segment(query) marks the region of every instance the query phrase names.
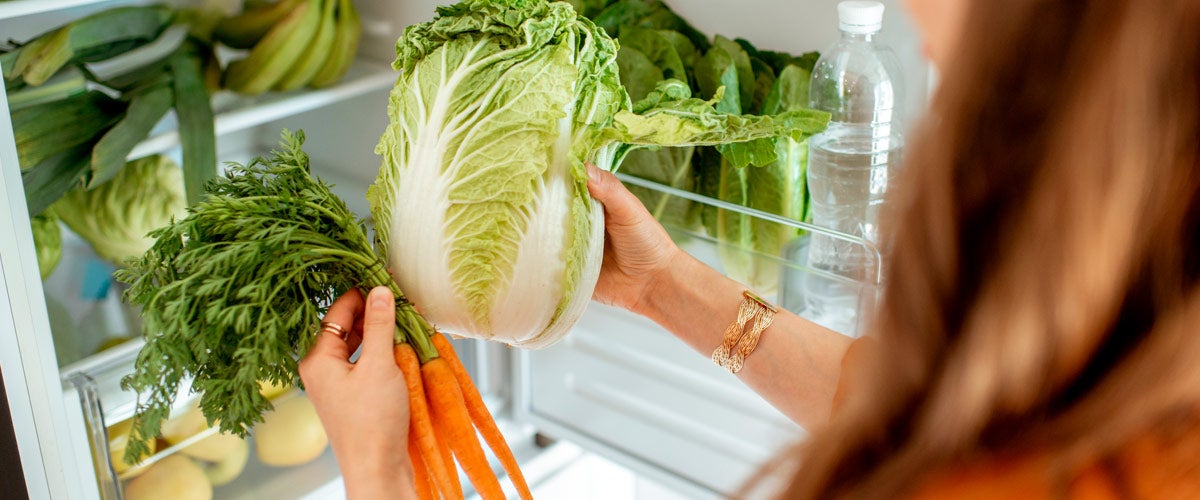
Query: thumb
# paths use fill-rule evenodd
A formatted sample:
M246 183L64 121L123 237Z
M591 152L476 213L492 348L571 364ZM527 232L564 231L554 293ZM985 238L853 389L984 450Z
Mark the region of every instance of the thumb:
M587 185L592 196L603 204L607 218L606 223L625 226L634 224L649 215L644 206L620 181L613 173L601 169L591 164L587 164L587 170L589 178Z
M394 342L395 318L395 298L392 293L387 287L380 286L372 289L366 300L363 322L363 334L361 358L367 360L376 359L385 360L391 363Z

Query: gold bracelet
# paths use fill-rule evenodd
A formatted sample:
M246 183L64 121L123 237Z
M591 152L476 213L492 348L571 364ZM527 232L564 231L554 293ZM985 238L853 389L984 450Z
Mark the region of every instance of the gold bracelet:
M743 294L743 300L740 305L737 319L726 329L723 341L713 352L711 357L714 363L725 368L735 374L741 370L744 365L745 358L755 350L758 344L762 333L773 321L774 316L778 309L747 289Z

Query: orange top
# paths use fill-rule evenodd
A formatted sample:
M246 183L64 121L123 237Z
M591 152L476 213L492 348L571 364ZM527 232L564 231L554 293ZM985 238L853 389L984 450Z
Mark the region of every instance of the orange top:
M1115 457L1107 458L1099 457L1090 465L1073 476L1062 497L1063 486L1052 473L1053 450L1006 457L993 456L932 473L919 482L909 499L916 500L935 500L965 498L976 500L996 500L1005 499L1036 500L1064 498L1082 500L1133 499L1200 499L1200 418L1184 428L1170 433L1154 431L1130 441L1121 448ZM862 359L871 342L859 338L851 346L842 360L843 370ZM834 400L834 409L838 408L846 396L848 381L844 377L840 380Z

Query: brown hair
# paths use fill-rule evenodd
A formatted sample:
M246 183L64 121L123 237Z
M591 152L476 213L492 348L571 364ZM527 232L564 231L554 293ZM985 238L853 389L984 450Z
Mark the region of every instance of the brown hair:
M892 498L915 486L930 473L974 457L1033 450L1053 450L1057 469L1067 475L1089 460L1111 455L1125 442L1168 420L1200 415L1200 129L1200 3L1195 0L983 0L971 2L963 39L919 134L910 145L893 211L896 215L886 290L873 326L881 354L850 374L854 392L833 422L796 451L798 471L783 492L786 498Z

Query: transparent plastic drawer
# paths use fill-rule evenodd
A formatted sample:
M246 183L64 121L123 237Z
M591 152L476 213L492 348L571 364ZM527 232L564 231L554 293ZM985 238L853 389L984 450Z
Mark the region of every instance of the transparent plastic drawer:
M620 463L691 498L730 498L767 461L805 436L803 430L731 374L648 319L621 309L592 304L565 340L545 350L520 352L516 405L523 416L548 435L581 444L584 448ZM878 250L863 240L803 222L717 200L628 175L617 175L658 216L676 243L696 257L788 309L846 334L858 332L858 315L819 314L815 306L829 306L829 290L840 294L845 308L865 312L873 305L879 286ZM814 236L826 237L857 248L874 259L866 272L849 275L809 266L806 251ZM761 239L730 237L732 227L744 227L780 238L767 244ZM708 224L701 214L707 209Z
M806 318L847 335L858 335L865 312L873 308L878 296L882 275L882 263L879 249L872 243L859 237L798 220L716 199L630 175L618 173L619 177L661 222L678 245L707 264L781 306ZM838 260L824 266L809 260L809 249L815 245L836 248L836 255L857 256L857 265L843 265Z

